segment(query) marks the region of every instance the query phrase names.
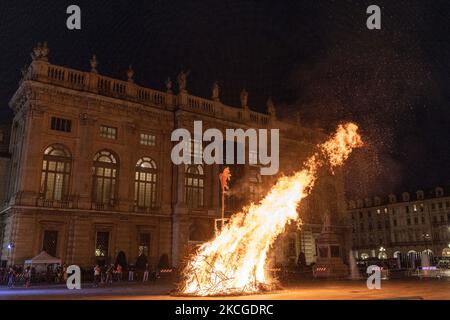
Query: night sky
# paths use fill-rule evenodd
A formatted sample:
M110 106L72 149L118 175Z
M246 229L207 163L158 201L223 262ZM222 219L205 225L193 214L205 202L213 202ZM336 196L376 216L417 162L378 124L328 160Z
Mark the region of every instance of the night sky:
M181 69L190 70L187 89L193 94L209 97L212 81L219 80L223 102L239 106L239 93L244 86L249 93L249 103L252 109L265 111L265 101L271 94L281 116L290 116L299 111L304 125L330 130L339 122L346 120L356 121L360 125L367 147L356 152L346 170L349 195L381 194L450 184L450 7L448 0L370 1L321 1L317 0L299 1L95 1L0 1L0 82L1 120L7 122L11 115L6 104L17 87L21 68L30 63L30 51L37 42L48 41L52 63L89 71L89 60L93 52L98 56L100 74L125 79L125 71L130 63L135 70L136 83L159 89L164 89L164 81L169 75L173 80ZM66 27L66 7L75 3L82 8L82 31L69 31ZM382 30L367 30L365 9L373 3L382 8Z

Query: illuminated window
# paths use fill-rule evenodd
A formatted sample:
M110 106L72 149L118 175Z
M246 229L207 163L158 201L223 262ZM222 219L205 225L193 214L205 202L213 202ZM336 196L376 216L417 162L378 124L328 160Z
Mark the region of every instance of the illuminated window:
M93 189L93 199L95 203L100 204L113 204L116 197L117 185L118 165L116 157L109 151L103 150L96 154L94 158L94 162Z
M116 140L117 138L117 128L113 127L105 126L101 126L100 129L100 136L103 138Z
M141 233L139 236L138 257L139 256L145 255L143 256L149 257L150 238L150 234L146 233Z
M204 189L204 179L203 168L200 164L196 166L188 166L186 170L185 177L185 196L186 202L190 208L198 208L203 207Z
M155 162L151 158L145 157L140 159L136 165L135 178L135 204L139 207L145 208L149 208L154 207L156 200L157 169Z
M202 141L200 140L193 139L189 139L189 141L185 142L185 150L188 150L188 153L192 160L197 159L202 159L203 155L202 150Z
M98 257L108 257L109 243L109 232L98 232L96 233L96 237L95 256Z
M156 146L156 136L151 134L140 133L140 143L141 145L152 146Z
M71 157L69 152L63 147L59 145L54 145L47 148L44 152L42 169L41 180L41 191L45 200L63 200L68 196L71 167Z

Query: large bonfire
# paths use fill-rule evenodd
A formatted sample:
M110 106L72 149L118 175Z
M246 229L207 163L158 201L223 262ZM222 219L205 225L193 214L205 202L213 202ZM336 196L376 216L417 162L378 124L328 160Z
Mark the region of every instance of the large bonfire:
M316 180L318 169L326 164L332 168L342 165L354 148L362 145L362 140L357 132L358 128L353 122L338 126L336 133L327 141L317 147L317 151L304 164L303 169L290 176L281 177L259 204L253 204L232 216L229 222L215 238L201 246L188 262L182 274L182 280L178 290L181 294L202 296L225 295L249 293L255 293L264 288L271 287L274 282L266 271L268 252L271 246L279 235L284 231L288 223L298 219L297 206L301 200L309 194Z

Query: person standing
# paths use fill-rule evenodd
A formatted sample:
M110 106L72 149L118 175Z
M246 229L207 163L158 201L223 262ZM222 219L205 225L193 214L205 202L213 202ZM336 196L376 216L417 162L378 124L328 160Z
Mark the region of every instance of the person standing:
M128 281L133 281L134 279L134 271L132 266L130 266L129 269L128 277Z
M26 288L30 287L31 279L31 270L30 266L28 266L25 271L24 274L25 282L25 286Z
M123 268L119 263L117 266L117 280L120 282L122 280L122 276Z
M15 277L15 271L11 266L8 273L8 288L12 288L14 287Z
M143 274L143 280L141 281L145 282L148 281L149 271L148 263L147 262L144 273Z
M63 272L62 270L63 274L63 282L66 283L67 283L68 276L67 271L67 267L64 263L63 268Z
M113 276L114 266L115 265L111 264L106 271L106 281L105 279L106 285L112 284L113 280Z
M93 287L98 287L98 286L100 279L101 270L98 264L94 267L94 282Z

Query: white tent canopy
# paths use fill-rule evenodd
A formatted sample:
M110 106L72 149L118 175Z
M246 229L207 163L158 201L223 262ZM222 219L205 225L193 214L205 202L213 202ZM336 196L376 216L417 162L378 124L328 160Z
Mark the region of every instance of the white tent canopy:
M56 258L50 255L44 251L43 251L33 258L25 261L25 265L47 264L59 264L61 263L61 259Z

